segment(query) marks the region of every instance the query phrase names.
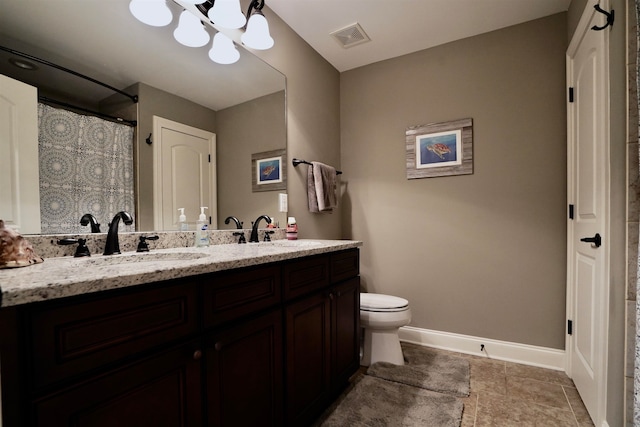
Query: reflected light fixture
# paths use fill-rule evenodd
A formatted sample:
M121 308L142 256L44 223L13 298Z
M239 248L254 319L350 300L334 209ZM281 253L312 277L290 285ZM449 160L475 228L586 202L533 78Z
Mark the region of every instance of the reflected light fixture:
M222 33L218 32L213 39L212 47L209 51L209 58L216 63L225 65L234 63L239 60L240 54L231 39Z
M166 26L171 22L173 17L171 12L166 3L166 0L132 0L129 6L130 12L140 21L148 25L155 26Z
M200 47L206 45L210 39L210 35L205 29L201 21L193 14L186 10L181 13L178 26L173 33L176 40L183 45L190 47Z
M251 0L246 16L242 14L240 0L172 0L185 9L181 14L178 25L173 34L178 42L189 47L200 47L206 45L211 39L203 23L208 20L215 26L227 29L243 29L244 33L240 37L243 44L249 48L259 50L265 50L270 48L274 45L274 41L269 32L268 22L262 12L266 0ZM173 17L166 0L131 0L129 7L130 11L139 21L152 26L165 26L172 22ZM218 32L214 37L212 47L209 52L209 56L214 62L222 64L230 64L236 62L240 55L233 42L228 36ZM189 7L183 5L195 5L195 10Z

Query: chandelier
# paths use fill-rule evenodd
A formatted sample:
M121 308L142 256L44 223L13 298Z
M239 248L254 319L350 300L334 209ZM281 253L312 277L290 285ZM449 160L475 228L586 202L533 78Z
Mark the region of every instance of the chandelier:
M177 26L173 33L175 39L184 46L193 47L202 47L209 43L211 39L202 20L206 18L218 27L226 29L245 29L240 39L244 45L252 49L261 50L269 49L274 45L274 41L269 32L268 22L261 11L265 4L264 0L251 0L246 16L241 12L240 0L181 0L173 2L184 8L181 3L192 5L203 15L198 16L192 11L185 9L181 12ZM132 0L129 5L129 9L135 18L148 25L159 27L169 25L173 19L173 15L165 0ZM221 32L217 32L213 38L212 46L209 52L210 60L220 64L232 64L239 60L240 54L231 39Z

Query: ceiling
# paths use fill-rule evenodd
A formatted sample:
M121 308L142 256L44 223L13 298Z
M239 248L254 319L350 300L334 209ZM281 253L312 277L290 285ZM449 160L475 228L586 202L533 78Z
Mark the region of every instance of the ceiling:
M266 0L267 6L279 16L300 36L340 72L372 63L506 27L536 19L568 10L571 0ZM358 22L372 41L344 49L329 33L338 30Z
M41 57L121 88L140 81L216 110L274 92L283 85L284 79L279 73L269 79L264 67L274 70L252 55L244 54L238 63L231 65L215 65L207 56L208 46L200 48L186 48L174 41L172 35L174 24L160 28L141 24L128 11L129 0L0 0L0 45ZM266 0L267 6L339 71L346 70L560 12L566 11L571 0ZM329 33L357 22L361 25L372 41L345 50ZM8 74L7 58L0 53L0 73ZM182 9L179 4L169 0L168 4L176 17ZM74 89L78 96L95 90L95 86ZM60 79L59 87L66 85L65 77L53 76L49 80ZM247 73L260 70L258 78Z

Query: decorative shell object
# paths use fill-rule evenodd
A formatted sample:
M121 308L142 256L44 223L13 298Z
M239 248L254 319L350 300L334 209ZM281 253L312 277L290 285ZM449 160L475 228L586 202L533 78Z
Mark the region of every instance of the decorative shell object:
M7 268L22 267L44 262L44 259L35 253L30 243L21 235L12 229L5 226L4 221L0 218L0 268Z

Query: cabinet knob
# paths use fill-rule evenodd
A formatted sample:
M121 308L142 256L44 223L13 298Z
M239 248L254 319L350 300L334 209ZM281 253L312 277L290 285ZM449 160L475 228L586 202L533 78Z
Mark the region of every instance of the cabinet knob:
M193 359L196 360L200 360L202 356L202 351L200 350L196 350L193 354Z
M334 295L333 293L329 293L329 299L332 300L334 299Z
M214 346L214 347L216 351L220 351L222 348L222 343L220 342L216 342Z

